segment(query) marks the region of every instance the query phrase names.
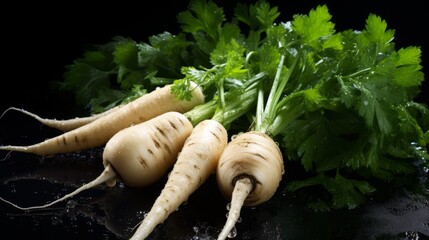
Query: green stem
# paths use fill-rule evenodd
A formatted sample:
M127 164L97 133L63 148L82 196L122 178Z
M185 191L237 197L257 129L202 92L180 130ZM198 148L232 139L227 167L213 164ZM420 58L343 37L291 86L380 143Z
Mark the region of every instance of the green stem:
M256 111L256 118L255 123L254 130L259 131L261 131L263 115L264 115L264 107L263 109L264 103L264 94L263 85L261 81L258 84L258 95Z
M371 70L373 68L369 67L364 69L363 69L348 75L344 76L341 77L346 78L348 78L353 77L360 74L365 73Z
M225 103L225 98L224 83L224 79L223 77L219 79L218 84L219 85L218 88L219 97L220 105L221 108L224 109L226 104Z
M282 96L287 83L288 82L293 71L300 57L300 53L296 55L293 62L286 74L283 81L281 81L278 88L275 93L274 100L276 106ZM274 117L275 113L274 109L273 111L270 111L271 116L270 114L269 116L271 120Z
M257 92L259 84L261 78L265 77L267 75L264 73L259 73L252 78L246 81L242 87L230 90L227 92L225 92L225 108L217 108L212 118L212 119L216 120L225 126L229 126L233 121L241 116L250 110L254 103L257 98Z
M264 118L262 121L262 125L260 128L261 131L266 131L275 120L277 113L277 106L279 102L281 97L283 96L283 92L289 79L299 60L300 56L299 51L294 60L283 78L281 75L284 63L285 56L283 54L280 59L275 78L272 85L264 113Z
M281 111L287 111L287 114L278 114L278 115L274 120L267 128L266 132L268 132L271 136L275 136L281 133L289 124L291 122L299 117L305 113L305 111L303 105L304 105L302 102L298 104L289 104L284 107Z
M216 109L218 103L218 99L213 99L201 105L196 106L196 107L189 111L183 114L190 120L190 121L193 125L194 126L195 126L200 122L206 119L210 119L213 115Z
M264 113L264 118L268 118L269 115L273 115L269 112L273 109L274 109L273 105L275 105L274 98L276 94L278 86L280 82L280 79L282 70L284 63L285 56L283 55L282 55L279 62L274 80L270 91L269 96L267 100L266 107Z
M267 75L264 73L259 73L252 78L246 81L241 87L230 90L224 93L225 101L225 105L223 108L219 106L219 99L215 98L201 105L197 106L193 109L183 114L191 121L194 126L200 122L206 119L213 119L225 126L228 126L233 121L247 112L252 107L254 102L255 102L258 86L261 78L265 77Z

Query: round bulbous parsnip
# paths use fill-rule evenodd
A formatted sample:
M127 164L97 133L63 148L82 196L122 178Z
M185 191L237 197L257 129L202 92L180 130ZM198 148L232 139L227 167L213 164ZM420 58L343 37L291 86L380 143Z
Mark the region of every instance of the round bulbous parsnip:
M189 101L183 100L178 100L171 92L171 84L157 89L121 107L114 111L78 128L36 144L27 146L0 146L0 150L14 151L37 154L37 155L46 156L62 153L75 152L103 145L115 134L120 130L145 121L169 111L174 111L182 113L186 112L198 105L204 103L204 95L201 88L194 83L191 86L193 98Z
M165 175L166 171L173 165L179 152L180 152L185 141L191 133L193 127L190 121L183 115L177 112L167 112L159 117L149 120L147 124L141 124L137 127L132 127L122 130L116 134L108 141L103 152L103 163L106 168L110 164L119 175L121 179L126 185L140 187L149 185L160 178ZM133 161L127 160L132 158Z
M222 231L218 236L218 240L226 239L238 220L242 206L255 206L267 201L273 196L277 189L284 173L284 166L282 154L276 142L269 136L263 132L255 131L250 131L244 133L238 134L228 145L223 152L218 163L216 173L216 178L220 191L225 198L231 200L230 208L227 221Z
M133 240L142 240L149 236L157 225L165 221L170 214L178 209L180 205L187 201L190 195L214 173L220 156L227 144L228 139L226 129L218 121L209 119L211 120L205 120L196 125L190 136L186 141L183 147L163 189L150 210L141 223L134 234L130 239Z
M104 171L94 180L86 184L72 192L50 203L41 206L25 207L20 207L2 198L0 200L6 202L19 209L26 210L45 208L74 196L80 192L97 186L103 183L113 186L116 180L123 181L125 185L136 187L142 187L150 185L165 175L168 170L172 167L177 158L177 156L186 140L191 133L193 129L191 122L182 114L177 112L168 112L139 124L123 129L113 136L107 143L104 149L103 156Z

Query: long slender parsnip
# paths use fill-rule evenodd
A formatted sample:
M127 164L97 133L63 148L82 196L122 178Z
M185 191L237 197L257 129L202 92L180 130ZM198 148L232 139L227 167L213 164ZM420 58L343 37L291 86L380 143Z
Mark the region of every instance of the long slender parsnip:
M117 106L103 112L96 114L84 117L77 117L69 119L55 119L43 118L35 114L26 110L13 107L6 109L0 117L1 118L8 112L12 110L20 112L33 118L38 121L42 124L47 126L53 128L66 132L77 128L87 124L105 115L107 115L115 111L123 105Z
M231 200L231 204L227 221L222 231L218 236L218 240L224 240L232 230L239 217L242 206L254 206L267 201L273 196L277 189L284 173L284 167L282 154L278 146L272 138L263 132L255 131L251 131L240 134L229 143L222 154L219 160L216 172L216 177L219 188L224 197Z
M201 88L193 84L192 98L190 101L182 100L178 100L171 92L171 85L167 85L162 88L157 89L143 96L138 99L123 106L110 114L101 117L83 126L55 137L46 140L40 143L28 146L0 146L0 150L23 152L46 156L62 153L74 152L103 145L116 133L120 130L128 127L148 120L166 112L175 111L183 113L204 102L204 96Z
M106 144L103 154L103 163L105 167L104 171L95 179L63 197L44 205L28 207L20 207L2 198L0 200L22 210L28 210L45 208L72 197L85 190L93 188L103 183L106 183L111 186L118 180L129 186L142 187L152 184L166 174L176 160L178 154L189 135L191 134L193 127L189 120L183 114L176 112L168 112L142 123L123 129L113 136Z
M182 150L175 164L161 193L144 219L130 240L142 240L149 236L155 227L162 222L184 202L188 200L189 196L215 172L218 160L228 141L227 132L223 126L218 122L214 120L205 120L196 125L190 136L186 141Z

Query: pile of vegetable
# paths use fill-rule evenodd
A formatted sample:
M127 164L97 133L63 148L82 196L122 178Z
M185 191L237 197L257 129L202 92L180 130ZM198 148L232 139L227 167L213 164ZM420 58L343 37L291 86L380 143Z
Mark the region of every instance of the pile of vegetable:
M59 88L75 93L77 103L89 108L92 116L66 120L44 119L28 111L12 107L6 111L16 110L35 118L44 124L63 130L64 134L31 146L1 146L0 150L25 152L45 156L73 152L96 147L104 147L103 156L104 172L96 179L64 197L42 206L20 207L2 198L1 200L21 209L27 210L47 207L103 183L113 186L116 180L131 186L144 187L158 180L169 172L168 179L159 197L131 239L144 239L214 173L221 193L231 204L228 219L218 239L225 239L239 217L241 206L255 206L267 201L277 192L285 190L306 198L310 207L318 209L343 208L354 208L365 202L365 197L375 191L379 182L389 182L400 176L409 175L429 167L427 148L429 141L429 107L425 104L414 101L424 80L421 63L421 49L417 45L396 49L394 41L394 30L387 29L387 23L377 15L369 14L364 30L336 31L332 18L326 5L317 6L306 15L295 14L289 22L277 22L280 13L277 7L261 0L251 4L237 4L232 19L226 19L223 8L210 1L191 1L187 10L179 13L177 19L182 31L176 34L164 32L150 37L147 42L119 37L86 53L67 67L64 81L58 83ZM287 181L285 189L279 189L280 181Z

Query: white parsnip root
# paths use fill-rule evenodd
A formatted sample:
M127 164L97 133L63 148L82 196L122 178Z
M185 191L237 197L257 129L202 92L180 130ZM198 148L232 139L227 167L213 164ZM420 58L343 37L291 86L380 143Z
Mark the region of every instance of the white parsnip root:
M29 116L40 122L40 123L49 127L54 128L66 132L77 128L87 124L105 115L107 115L117 110L122 106L117 106L103 112L85 117L77 117L69 119L53 119L43 118L33 113L26 110L14 107L10 107L4 111L0 117L1 119L7 112L12 111L17 111Z
M204 96L201 88L193 82L192 92L193 98L189 101L183 100L178 100L171 92L171 85L167 85L161 88L155 90L143 96L138 99L123 106L118 109L87 124L58 136L46 140L40 143L28 146L0 146L0 150L23 152L46 156L62 153L73 152L100 146L104 144L115 134L122 129L141 123L167 112L172 111L183 113L188 111L200 104L204 102Z
M166 173L173 165L177 158L178 154L189 135L191 134L193 127L189 120L183 114L176 112L168 112L147 121L122 130L113 136L106 144L103 154L103 161L105 168L99 177L77 189L73 192L48 204L39 206L25 207L20 207L2 198L0 200L8 203L22 210L28 210L45 208L54 204L72 197L84 190L92 188L103 183L106 183L111 186L119 179L129 186L142 187L152 184L166 174Z
M251 132L241 133L231 141L225 149L221 156L217 166L216 177L219 188L224 197L231 200L231 205L226 223L218 237L218 240L226 239L228 235L234 227L239 217L242 206L254 206L267 201L273 196L277 189L284 173L284 167L282 154L278 146L273 139L266 134L258 131L249 131Z
M153 183L164 175L173 165L186 140L192 132L193 128L192 124L183 114L176 112L168 112L145 122L120 131L111 138L106 145L103 154L103 163L105 167L112 165L115 170L126 185L138 187L147 186Z
M218 122L214 120L204 120L195 127L190 136L186 141L182 150L176 162L160 195L156 200L152 207L130 240L142 240L149 236L156 226L162 222L183 203L187 201L189 196L205 182L211 174L215 172L218 161L221 154L227 144L228 139L226 129Z

